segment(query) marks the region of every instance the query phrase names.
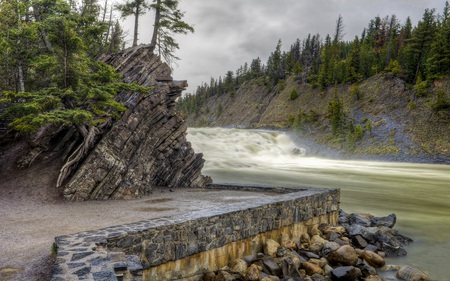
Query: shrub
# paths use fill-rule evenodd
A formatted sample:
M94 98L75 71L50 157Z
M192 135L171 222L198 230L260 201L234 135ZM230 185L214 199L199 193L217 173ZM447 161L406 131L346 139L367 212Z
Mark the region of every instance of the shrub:
M297 89L293 88L290 94L289 99L292 100L293 100L297 99L298 95L298 93Z

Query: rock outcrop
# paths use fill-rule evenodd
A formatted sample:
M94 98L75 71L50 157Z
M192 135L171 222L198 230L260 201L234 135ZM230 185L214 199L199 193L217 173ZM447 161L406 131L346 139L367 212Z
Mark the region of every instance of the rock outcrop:
M123 75L123 81L130 83L134 82L140 85L152 87L152 93L146 96L133 93L121 93L116 98L126 105L127 109L120 120L116 121L87 157L64 187L64 197L71 201L118 199L129 199L151 193L155 187L203 187L209 179L201 175L201 171L204 161L201 154L195 154L186 138L186 131L187 127L182 117L176 110L176 100L187 85L186 81L173 81L170 68L157 57L148 46L141 45L122 52L103 56L101 60L115 67L119 73Z

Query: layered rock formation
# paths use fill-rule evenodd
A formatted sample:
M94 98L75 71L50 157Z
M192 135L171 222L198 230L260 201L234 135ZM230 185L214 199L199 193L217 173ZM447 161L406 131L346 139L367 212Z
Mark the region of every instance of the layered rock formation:
M151 193L155 187L203 187L209 179L200 174L204 161L201 154L195 154L186 138L186 124L176 109L176 100L187 85L186 81L173 81L170 68L157 57L148 46L141 45L134 48L130 48L121 53L104 56L100 59L114 67L124 76L123 81L152 87L152 93L148 96L132 93L122 93L116 98L124 103L128 108L120 120L116 121L110 130L106 133L80 166L64 188L64 197L71 201L117 199L130 199L142 195Z

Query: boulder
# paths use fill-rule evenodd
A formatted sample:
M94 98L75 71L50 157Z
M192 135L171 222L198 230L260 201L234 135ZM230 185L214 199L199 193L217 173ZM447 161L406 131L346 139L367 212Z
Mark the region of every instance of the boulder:
M390 214L390 215L383 217L373 217L371 220L371 226L379 227L383 226L391 228L393 228L396 222L396 215L394 214Z
M385 264L385 260L380 256L374 252L368 251L363 251L360 256L362 258L370 265L376 268L382 268Z
M366 240L360 235L356 235L352 237L352 244L357 247L361 249L363 249L368 246L368 244Z
M264 254L267 255L274 257L276 256L278 248L280 247L280 244L277 242L271 239L267 239L264 245Z
M214 281L234 281L235 279L235 277L230 273L226 271L219 271L219 272L215 278Z
M361 271L357 268L352 266L347 266L345 267L339 267L334 269L331 274L332 276L332 280L335 281L354 281L361 277L362 275Z
M413 267L409 266L404 266L397 271L396 277L407 281L431 281L431 278L425 273Z
M313 263L309 262L304 262L306 263L302 263L302 267L306 272L306 274L312 276L310 275L318 274L323 275L324 273L323 269L321 268L317 265Z
M343 245L345 246L342 246L337 250L331 253L328 257L329 262L332 264L338 264L346 266L353 266L357 264L358 260L358 256L356 252L352 247L348 245Z
M352 225L356 224L359 225L366 227L370 227L371 225L371 220L365 216L364 216L360 214L351 214L349 217L349 223Z
M257 281L261 280L261 268L254 264L252 264L247 270L245 274L245 280L248 281Z
M282 247L289 250L297 250L298 248L298 247L297 243L291 240L283 240L281 244Z
M328 241L324 239L320 236L318 235L314 235L311 239L310 243L309 250L316 253L320 252L324 246Z
M216 274L213 272L209 272L205 273L202 280L205 281L215 281L216 279Z
M265 272L266 272L270 275L278 276L282 276L282 271L281 267L277 264L273 258L269 256L267 256L262 260L264 268L266 269Z
M243 275L245 274L248 267L247 262L242 259L235 259L230 265L230 269L234 271L238 272Z
M341 247L341 245L335 242L326 242L322 249L322 255L326 257L327 256L331 253L335 251Z

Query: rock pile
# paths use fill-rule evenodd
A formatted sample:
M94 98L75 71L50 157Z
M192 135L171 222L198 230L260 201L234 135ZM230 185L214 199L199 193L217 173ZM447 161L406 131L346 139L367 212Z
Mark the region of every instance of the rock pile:
M231 281L236 280L255 281L259 280L268 281L351 281L359 280L374 281L383 280L378 274L377 270L386 271L397 271L397 278L411 281L420 280L425 281L432 280L424 273L409 266L402 267L386 265L385 257L400 256L406 255L405 245L413 241L392 228L395 224L396 218L395 213L385 217L376 217L364 214L350 214L340 211L339 218L340 225L335 227L325 224L313 227L294 241L290 240L284 240L279 243L271 239L267 239L264 244L263 253L259 253L255 256L246 256L232 262L229 266L214 272L205 273L203 281Z

